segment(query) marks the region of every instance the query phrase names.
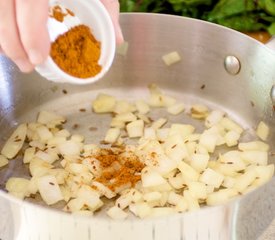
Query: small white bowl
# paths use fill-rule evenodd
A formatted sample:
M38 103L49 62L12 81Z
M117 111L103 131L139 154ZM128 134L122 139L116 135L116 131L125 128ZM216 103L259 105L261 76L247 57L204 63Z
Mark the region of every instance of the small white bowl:
M60 69L50 56L46 60L46 61L35 68L37 72L48 80L61 83L84 84L92 83L103 77L109 69L112 64L114 58L116 45L114 28L110 17L106 9L99 0L66 0L54 1L50 0L50 6L58 5L72 11L75 15L74 17L67 15L62 23L50 17L48 21L48 26L51 42L55 40L57 36L64 33L74 26L81 24L88 26L97 40L101 42L101 55L98 63L102 66L102 70L96 76L88 78L79 78L71 76Z

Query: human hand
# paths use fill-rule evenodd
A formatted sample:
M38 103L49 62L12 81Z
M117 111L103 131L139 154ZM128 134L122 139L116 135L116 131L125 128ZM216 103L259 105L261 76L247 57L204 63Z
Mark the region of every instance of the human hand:
M114 28L116 37L116 41L118 45L119 44L123 43L124 40L122 32L120 27L119 20L119 16L120 8L119 1L117 0L101 0L102 3L105 7L107 11L108 11L113 23Z
M3 53L11 59L19 67L22 72L29 72L33 70L35 66L43 62L49 54L50 50L50 41L47 28L48 10L48 0L0 0L0 53ZM119 17L119 4L118 0L101 0L101 1L109 13L113 22L116 35L116 40L118 44L123 42L123 36L120 28L118 19Z

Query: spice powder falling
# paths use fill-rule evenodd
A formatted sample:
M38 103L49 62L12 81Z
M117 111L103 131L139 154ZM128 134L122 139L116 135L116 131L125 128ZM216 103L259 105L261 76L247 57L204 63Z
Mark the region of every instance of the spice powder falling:
M101 46L100 42L96 40L91 31L89 27L85 25L79 25L72 28L62 35L61 35L53 42L51 46L51 50L50 54L55 63L65 72L75 77L82 78L87 78L92 77L96 75L101 71L102 67L98 63L100 57L101 51Z

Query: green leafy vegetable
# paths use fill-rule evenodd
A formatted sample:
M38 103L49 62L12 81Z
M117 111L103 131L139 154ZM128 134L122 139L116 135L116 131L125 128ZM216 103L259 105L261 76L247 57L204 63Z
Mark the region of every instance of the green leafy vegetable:
M275 35L275 0L136 0L138 1L130 0L120 0L121 12L149 12L173 14L178 15L202 19L216 23L241 31L251 31L266 30Z
M239 15L226 18L222 18L217 21L217 23L236 30L241 31L247 32L256 31L263 29L265 29L265 25L259 22L258 21L258 16L254 14L247 14L245 15Z

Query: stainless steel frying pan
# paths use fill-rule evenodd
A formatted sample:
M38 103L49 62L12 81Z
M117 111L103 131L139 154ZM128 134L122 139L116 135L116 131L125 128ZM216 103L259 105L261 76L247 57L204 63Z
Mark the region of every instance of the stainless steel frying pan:
M102 92L110 93L120 98L136 99L147 95L147 85L153 82L158 84L165 92L178 98L187 104L202 102L213 108L223 109L248 130L254 128L262 119L271 127L271 135L269 141L271 152L275 151L275 116L274 112L275 90L275 52L268 47L240 33L215 25L196 20L173 16L149 14L122 14L121 23L125 37L129 44L129 49L126 56L117 55L111 70L104 79L95 84L84 87L51 83L35 73L25 75L19 72L13 64L1 55L0 60L0 112L1 146L12 130L18 123L33 120L40 109L46 109L59 112L68 118L67 128L71 128L75 123L79 126L77 130L71 129L85 135L88 142L101 140L108 125L109 119L91 114L91 102L97 93ZM21 239L52 239L71 239L134 240L138 239L149 240L218 239L256 239L275 216L275 178L270 182L256 191L235 200L225 205L213 207L206 207L199 211L151 220L130 219L123 222L114 222L100 215L90 218L68 215L59 211L40 206L40 203L21 202L0 190L0 240ZM13 160L8 167L0 170L0 188L4 189L5 182L9 176L24 176L28 174L21 161ZM162 61L161 56L172 51L178 51L182 57L182 61L167 68ZM101 131L89 132L89 127L97 127ZM79 111L80 108L87 108L85 113ZM270 158L274 164L275 160L274 154ZM249 133L246 138L250 138Z

